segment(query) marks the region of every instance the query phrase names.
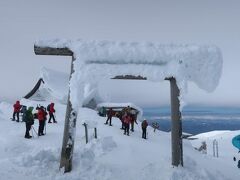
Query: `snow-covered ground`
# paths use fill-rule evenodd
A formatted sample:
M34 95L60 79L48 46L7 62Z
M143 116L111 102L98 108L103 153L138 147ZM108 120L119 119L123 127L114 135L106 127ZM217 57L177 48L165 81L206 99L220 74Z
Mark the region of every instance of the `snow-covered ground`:
M195 140L191 141L192 145L195 147L200 147L201 143L204 141L206 142L207 146L207 153L209 156L213 156L214 155L213 150L213 143L215 139L218 145L218 151L219 159L223 159L225 160L225 164L228 163L231 165L233 162L233 157L236 157L238 161L239 159L240 161L240 153L238 153L238 149L233 146L232 143L232 138L240 134L240 131L214 131L210 132L204 133L191 137L194 138L198 138ZM215 153L216 151L216 144L215 146ZM237 164L236 162L235 165Z
M231 144L231 138L240 133L240 131L231 132L207 133L198 136L199 139L194 141L184 140L183 148L184 152L184 167L173 168L171 164L171 137L169 133L158 131L154 133L152 128L148 127L148 140L141 139L141 131L140 124L136 125L135 132L127 136L123 135L123 131L120 129L121 125L118 119L113 118L113 126L104 125L106 118L98 116L96 111L85 108L80 108L77 124L77 131L74 151L73 166L72 172L64 174L59 168L59 163L62 141L65 112L66 107L60 104L56 104L56 115L58 122L57 124L47 124L47 134L43 137L28 139L24 139L25 127L25 123L17 123L10 120L12 113L12 105L7 103L1 102L0 108L0 180L64 180L64 179L73 180L165 180L238 180L240 176L240 172L232 158L237 155L237 151ZM93 130L89 128L90 142L86 145L85 143L83 121L97 121L98 139L93 139ZM213 139L217 139L219 144L219 158L212 157L211 144ZM203 154L193 149L200 145L202 140L206 140L209 148L207 154ZM39 102L28 101L24 100L24 104L28 105L37 105ZM37 130L39 122L35 121L34 128ZM47 105L47 103L40 102L43 105Z

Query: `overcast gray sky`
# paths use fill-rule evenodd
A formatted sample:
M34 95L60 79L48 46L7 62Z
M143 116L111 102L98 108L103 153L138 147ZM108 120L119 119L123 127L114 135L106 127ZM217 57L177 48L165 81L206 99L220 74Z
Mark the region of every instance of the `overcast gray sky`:
M44 66L65 72L69 72L70 68L70 59L65 57L35 56L33 50L33 44L36 39L56 38L83 39L135 41L150 41L164 43L179 43L214 44L220 47L222 51L224 60L222 77L219 85L215 92L211 94L206 93L191 84L187 100L191 103L199 104L222 105L240 105L240 86L237 78L240 76L239 68L240 62L240 20L240 0L168 0L164 1L160 0L94 0L96 1L89 0L85 1L77 0L43 0L39 1L31 0L0 0L0 80L1 84L0 91L0 101L5 100L14 100L23 96L31 89L38 79L40 68ZM158 105L167 101L165 90L162 90L161 86L167 87L161 83L157 84L145 84L142 82L137 85L139 90L136 96L130 92L131 100L144 105ZM126 98L127 94L118 95L113 93L109 98L113 101ZM146 85L150 88L145 89Z

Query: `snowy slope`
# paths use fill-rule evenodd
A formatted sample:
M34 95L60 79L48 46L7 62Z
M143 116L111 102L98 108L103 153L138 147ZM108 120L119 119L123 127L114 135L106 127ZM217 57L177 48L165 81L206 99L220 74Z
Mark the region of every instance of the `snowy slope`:
M213 141L216 140L217 140L218 144L219 154L219 159L227 160L229 160L224 162L232 164L233 162L233 157L236 156L240 161L240 154L238 154L238 149L233 146L232 143L232 138L240 134L240 131L214 131L210 132L199 134L195 136L192 137L198 139L191 141L192 145L195 147L199 147L201 143L201 142L205 141L207 144L207 153L209 156L213 156Z
M73 162L73 169L71 173L63 174L59 169L59 159L62 140L65 110L65 106L60 104L56 104L56 113L58 124L47 124L47 135L43 137L30 139L30 140L23 138L25 129L25 124L13 122L8 119L11 115L12 105L5 103L1 103L0 108L2 112L0 119L0 180L13 180L17 179L22 180L62 180L66 179L71 180L165 180L238 180L240 176L240 171L236 168L235 164L227 163L228 158L214 158L196 151L188 140L184 140L184 167L173 168L171 165L171 153L170 134L164 132L158 131L154 134L153 129L148 128L148 140L141 139L141 130L140 125L136 125L136 131L129 136L125 136L120 128L120 123L118 119L113 118L113 128L104 124L106 119L98 116L95 111L85 108L80 108L77 124L77 130ZM85 145L83 121L97 121L98 136L97 140L93 139L93 130L89 128L90 142ZM30 105L35 105L40 102L25 101L24 103ZM35 122L34 126L36 130L39 123Z

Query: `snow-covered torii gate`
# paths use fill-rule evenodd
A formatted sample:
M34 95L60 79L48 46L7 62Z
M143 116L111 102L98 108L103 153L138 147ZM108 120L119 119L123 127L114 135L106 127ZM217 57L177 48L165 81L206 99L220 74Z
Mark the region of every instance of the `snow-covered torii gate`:
M171 101L171 117L172 121L171 125L172 153L172 166L183 166L183 159L182 136L182 127L180 105L179 97L180 95L180 89L177 84L176 77L169 75L163 78L170 81ZM77 116L77 109L74 109L71 101L71 97L70 88L69 88L67 108L66 110L65 123L61 155L60 168L64 167L66 172L70 172L72 168L72 162L74 143L74 137L72 137L72 129L75 129ZM221 73L222 61L221 54L217 47L199 47L191 46L187 48L194 48L187 53L186 52L186 48L178 47L172 47L176 52L173 53L175 58L176 54L180 57L186 57L186 59L193 58L200 56L199 52L204 53L204 58L212 60L212 65L209 69L209 71L216 70L216 65L218 62L218 68L215 75L209 83L217 83ZM63 45L50 45L42 43L36 43L34 46L34 50L36 55L47 55L68 56L72 57L71 69L71 73L70 80L74 72L74 62L76 59L77 54L75 54L74 47L69 48L64 42ZM187 71L188 66L192 66L190 62L183 63L182 60L177 60L180 70L185 70ZM131 73L129 77L128 74L117 74L122 75L127 79L146 79L140 72L139 76L134 76ZM92 58L87 64L96 64L100 66L107 63L113 63L103 60L103 62L94 61ZM196 67L191 67L193 70L197 70L204 75L205 77L207 72L197 66L202 66L198 64ZM216 84L211 85L207 84L205 89L209 89L211 90L215 88ZM131 59L124 65L136 65L136 62L133 63ZM192 77L188 73L183 75L191 80ZM203 86L202 84L201 77L200 80L194 80L198 83ZM165 65L165 62L161 62L156 65ZM194 76L199 76L199 72L196 73L197 75L193 72L193 76ZM203 66L206 68L206 62L208 61L204 61ZM113 79L118 79L118 76L114 75ZM183 54L186 56L179 56L179 54ZM115 62L114 65L120 65ZM208 49L212 48L213 52ZM86 51L86 47L82 48ZM139 49L137 49L137 53L139 53ZM159 50L153 49L158 52ZM102 56L101 52L99 56ZM121 66L124 62L120 64ZM180 73L185 73L184 71L182 72ZM144 72L143 74L147 76ZM209 56L209 59L206 57ZM124 52L120 52L120 54ZM113 52L113 56L115 55ZM169 55L165 57L169 57ZM211 55L215 55L214 57ZM148 65L149 63L145 63ZM149 64L151 65L154 63Z

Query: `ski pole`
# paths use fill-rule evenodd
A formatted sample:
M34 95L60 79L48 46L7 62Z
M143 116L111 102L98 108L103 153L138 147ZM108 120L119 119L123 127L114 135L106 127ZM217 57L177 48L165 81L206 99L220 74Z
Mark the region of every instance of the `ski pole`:
M34 136L32 128L31 129L33 139L34 137Z
M56 122L55 114L54 112L53 114L53 118Z
M44 123L45 125L45 135L46 133L46 123L47 125L46 121L46 119Z
M33 125L32 127L33 131L35 132L38 137L39 137L38 134L35 129Z

